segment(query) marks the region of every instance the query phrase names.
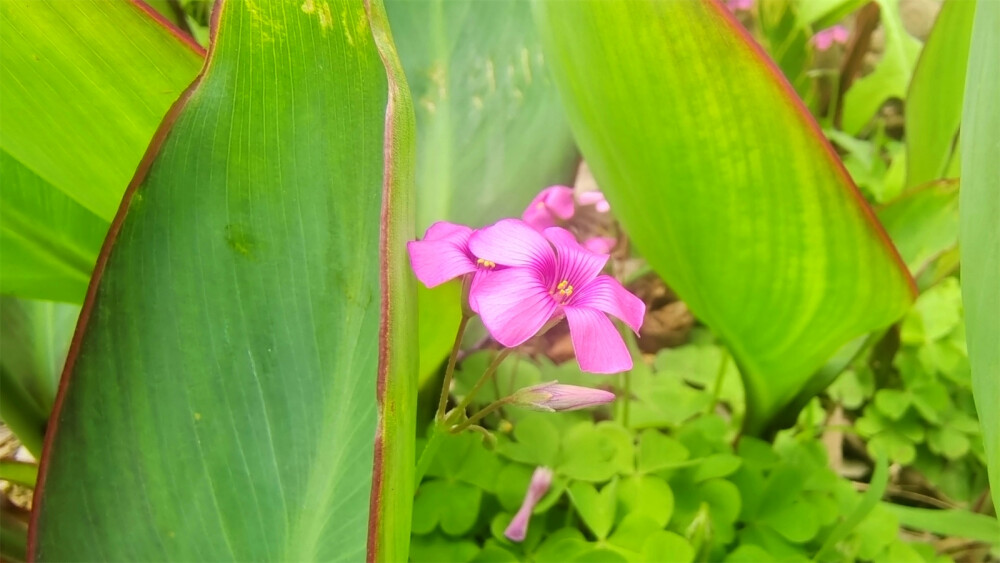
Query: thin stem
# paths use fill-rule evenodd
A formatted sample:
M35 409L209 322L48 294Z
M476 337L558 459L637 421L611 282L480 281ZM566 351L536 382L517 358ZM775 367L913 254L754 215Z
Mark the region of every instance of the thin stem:
M440 421L444 419L445 411L456 364L461 345L466 328L471 317L463 314L458 329L446 370L443 383L437 411L436 420Z
M493 376L500 364L513 350L512 348L507 348L499 352L480 378L473 387L466 395L462 401L455 410L462 412L465 408L469 406L475 395L489 379Z
M458 433L474 424L497 409L510 402L511 397L505 397L494 402L482 409L470 418L449 430L452 433Z
M441 426L435 425L434 429L418 460L415 472L415 486L419 487L420 484L442 443L443 438L445 434Z
M727 347L720 346L720 350L721 356L720 363L713 389L712 400L706 412L711 414L715 410L720 398L722 384L726 370L728 366L729 355Z
M630 370L624 373L624 384L622 420L622 424L627 428L629 427L631 392L631 377L632 371Z

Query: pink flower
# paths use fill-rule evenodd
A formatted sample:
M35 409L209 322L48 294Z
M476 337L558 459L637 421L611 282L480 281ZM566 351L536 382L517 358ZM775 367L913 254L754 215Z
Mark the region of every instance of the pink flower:
M812 41L816 48L821 51L827 50L834 44L842 44L846 43L849 37L849 33L847 29L840 25L836 25L813 34Z
M504 535L513 542L522 542L526 535L531 514L534 508L550 487L553 475L552 470L545 467L537 467L533 474L526 495L520 508L505 530Z
M566 317L578 362L582 370L597 373L615 373L631 369L632 359L620 335L606 313L619 318L637 333L643 320L646 305L610 276L600 274L609 256L591 253L578 244L572 234L562 228L547 228L542 235L520 220L507 219L475 232L469 240L469 246L473 253L506 268L497 270L481 280L477 289L478 311L487 329L496 340L507 347L515 347L529 339L551 320Z
M616 239L609 237L591 237L584 241L583 246L589 251L598 254L609 254L616 244Z
M474 273L470 283L469 304L473 311L477 309L475 299L476 289L487 273L493 271L497 266L492 262L478 258L469 249L469 238L475 231L469 227L442 221L435 223L429 227L422 240L408 242L407 247L412 268L417 278L428 288L432 288L457 277Z
M564 221L573 217L575 209L572 189L565 186L551 186L541 191L532 201L522 214L522 219L537 230L541 230L557 225L557 218Z
M748 11L754 8L755 0L726 0L725 4L730 11Z
M548 412L577 410L610 402L615 399L615 395L607 391L585 387L560 384L556 381L545 383L521 389L513 394L511 404L535 410Z
M600 213L607 213L610 209L610 205L601 191L589 191L581 193L577 196L577 202L581 205L595 205L595 210Z

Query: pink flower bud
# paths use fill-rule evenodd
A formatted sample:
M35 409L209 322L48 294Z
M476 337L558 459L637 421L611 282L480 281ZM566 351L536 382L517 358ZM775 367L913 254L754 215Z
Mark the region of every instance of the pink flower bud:
M531 202L522 215L522 220L538 231L555 226L561 221L571 220L575 212L572 189L565 186L551 186L541 191Z
M591 237L584 241L583 246L590 251L597 254L609 254L616 244L616 239L609 237Z
M521 389L513 394L511 404L531 409L549 412L577 410L610 402L615 399L615 395L608 391L578 386L558 384L557 380Z
M835 44L842 44L846 43L850 35L847 29L840 25L836 25L818 32L811 38L814 45L818 50L823 51L827 50Z
M517 542L523 541L526 535L531 514L535 506L548 490L551 484L553 473L551 469L544 467L537 467L532 476L527 492L520 508L505 530L504 535L512 541Z
M580 205L594 205L597 212L602 213L606 213L610 210L610 206L602 192L598 191L590 191L581 193L577 196L577 200Z

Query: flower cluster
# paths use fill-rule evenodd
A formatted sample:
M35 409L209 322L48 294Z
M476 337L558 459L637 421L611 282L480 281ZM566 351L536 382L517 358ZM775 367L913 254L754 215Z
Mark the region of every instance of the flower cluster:
M592 251L580 244L571 232L557 225L574 215L573 191L563 186L554 186L541 192L530 204L521 219L505 219L478 230L460 225L439 221L430 227L422 240L408 243L411 264L417 278L429 288L462 276L468 284L468 309L480 316L484 325L496 341L509 349L520 345L553 323L566 319L577 359L582 370L595 373L615 373L631 369L632 360L626 345L608 315L618 318L637 333L645 312L645 304L610 276L601 273L609 259L608 255ZM610 208L598 191L578 202L593 205L598 212L605 212Z

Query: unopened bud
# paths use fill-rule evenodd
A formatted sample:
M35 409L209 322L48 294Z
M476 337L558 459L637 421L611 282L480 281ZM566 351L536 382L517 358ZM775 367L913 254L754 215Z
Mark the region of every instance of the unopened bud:
M514 393L511 397L510 404L530 409L549 412L577 410L610 402L615 399L615 395L610 392L598 389L562 384L554 381L521 389Z
M533 474L523 502L519 510L505 530L504 535L512 541L518 542L523 541L526 535L531 514L535 506L547 492L551 484L553 473L551 469L544 467L537 467Z

